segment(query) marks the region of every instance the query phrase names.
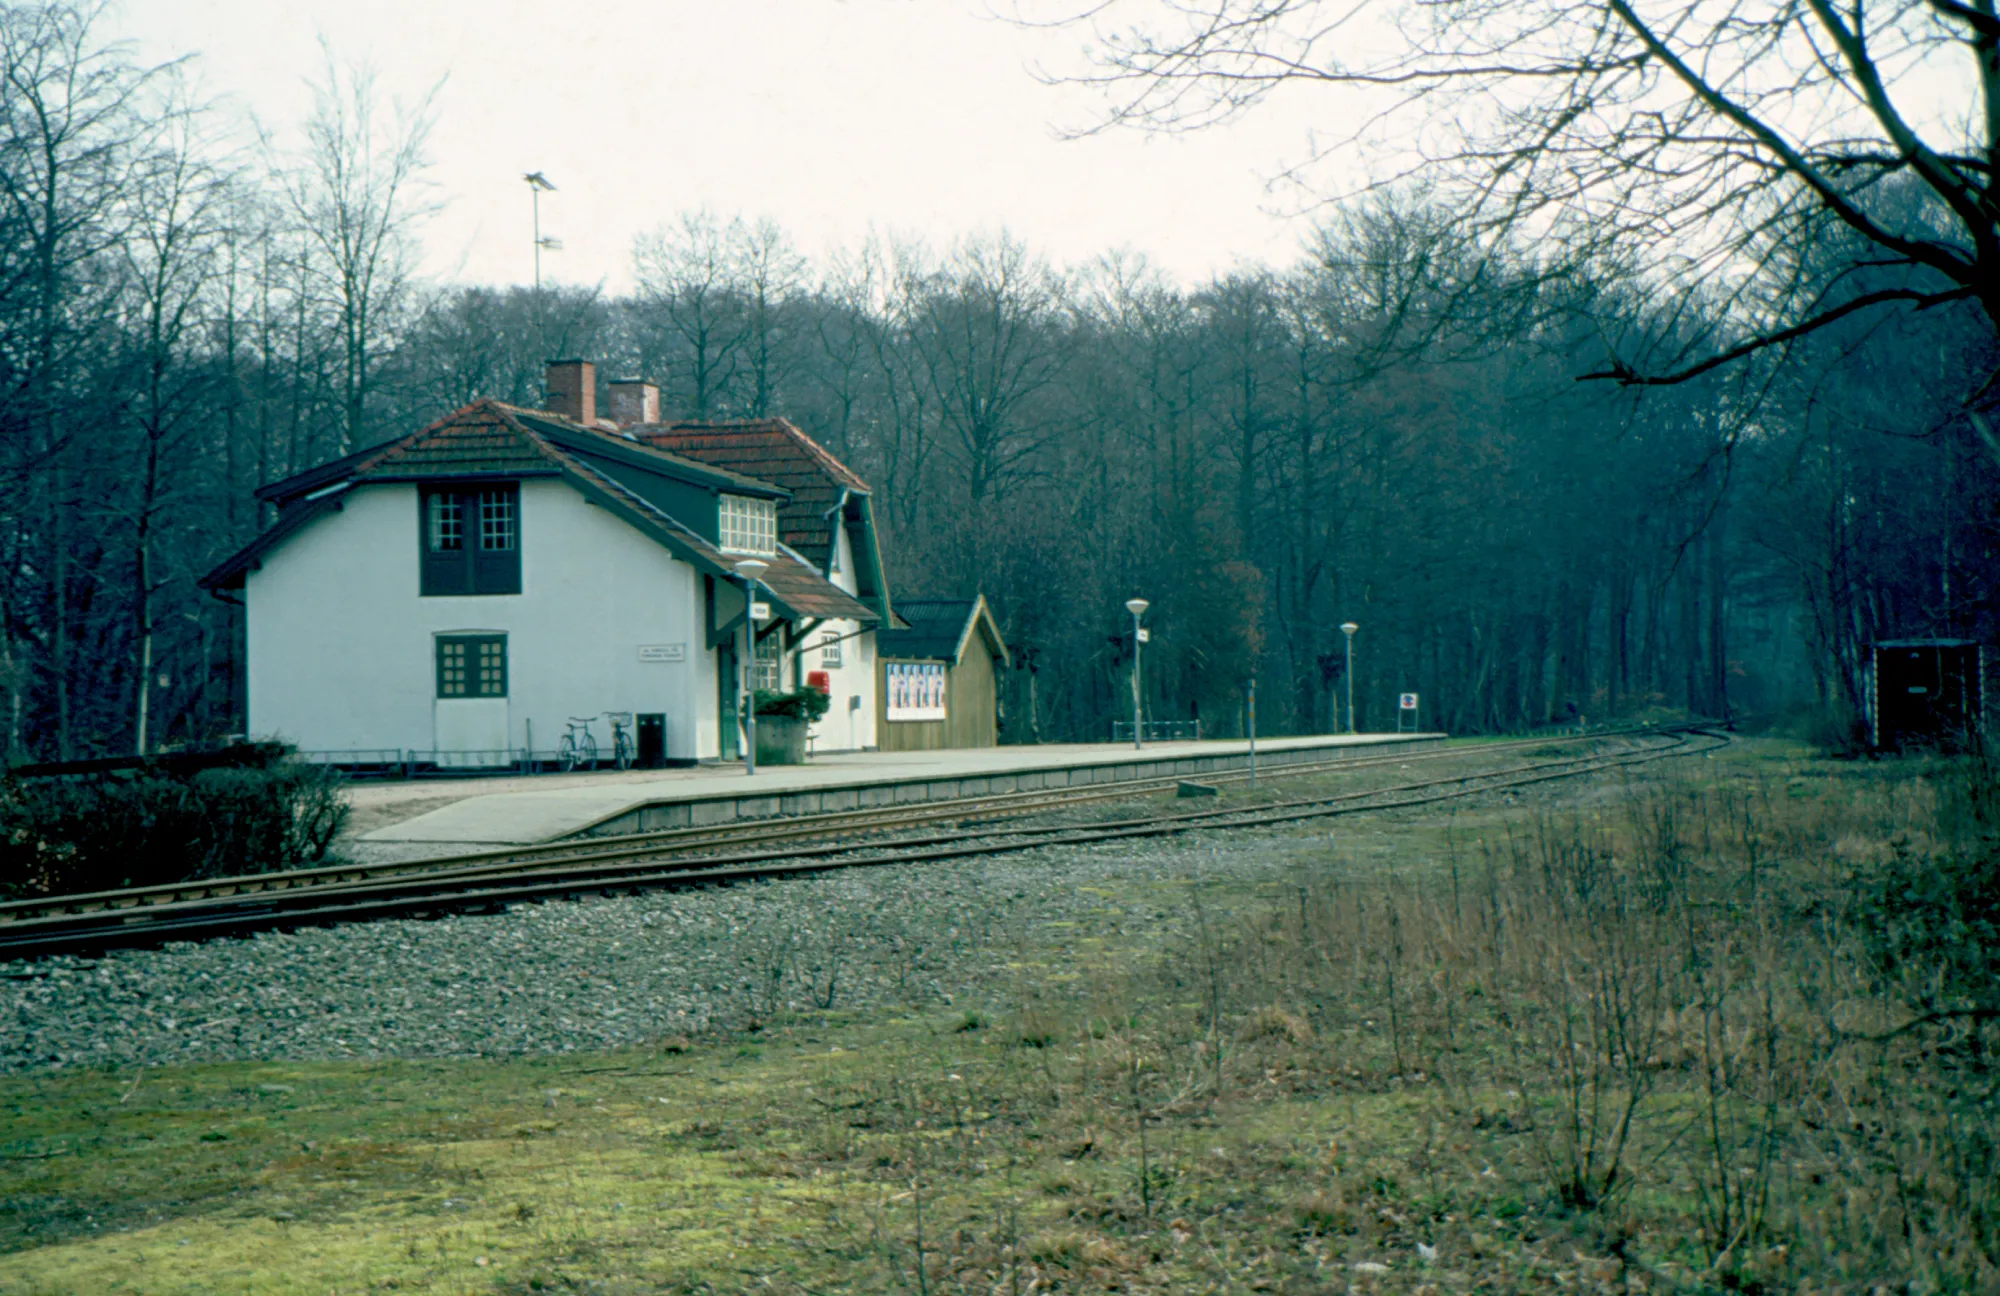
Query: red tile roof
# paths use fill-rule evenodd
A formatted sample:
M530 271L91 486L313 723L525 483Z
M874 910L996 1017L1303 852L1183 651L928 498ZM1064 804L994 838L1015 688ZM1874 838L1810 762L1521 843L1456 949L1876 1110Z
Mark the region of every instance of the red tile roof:
M236 587L265 553L339 503L339 496L352 483L491 477L561 476L685 558L719 575L732 575L735 559L618 479L619 463L655 472L690 474L723 490L734 488L769 497L780 489L721 462L708 462L493 400L480 400L415 433L364 450L275 484L258 493L282 506L277 523L201 580L210 589ZM844 592L798 558L780 550L762 579L778 603L799 616L878 622L879 613ZM597 467L609 457L614 467Z
M535 437L525 435L512 409L498 402L481 401L413 435L392 443L354 468L353 476L363 479L453 477L494 474L529 474L557 472L561 465L549 446Z
M869 494L867 483L787 419L773 418L723 422L684 422L637 426L628 430L647 444L713 466L731 470L784 488L792 495L778 509L779 539L824 571L832 536L828 515L837 507L844 493Z

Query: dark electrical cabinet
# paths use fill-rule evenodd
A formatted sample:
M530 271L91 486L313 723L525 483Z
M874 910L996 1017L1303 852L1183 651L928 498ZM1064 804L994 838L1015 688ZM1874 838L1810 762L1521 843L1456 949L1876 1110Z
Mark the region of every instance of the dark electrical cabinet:
M665 718L663 713L639 713L636 719L636 764L645 768L656 768L664 764L666 757Z
M1936 746L1956 749L1970 744L1982 727L1984 705L1983 646L1972 640L1901 640L1875 644L1873 664L1873 740L1876 747Z

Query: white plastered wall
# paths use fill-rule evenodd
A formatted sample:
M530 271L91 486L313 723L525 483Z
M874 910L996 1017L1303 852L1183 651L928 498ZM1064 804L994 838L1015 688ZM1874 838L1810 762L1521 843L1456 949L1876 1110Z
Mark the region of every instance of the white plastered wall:
M554 750L570 716L591 716L601 751L610 750L605 711L665 714L668 756L679 760L717 756L715 658L706 649L700 575L649 538L558 480L530 480L521 484L522 594L509 596L424 597L419 594L417 488L413 485L360 486L345 494L343 510L318 520L270 553L246 581L249 722L253 734L282 738L310 751L432 750L436 743L434 638L446 632L496 632L508 634L508 745L526 746L530 724L536 750ZM683 645L678 662L641 660L641 646Z
M800 654L800 679L813 670L829 671L831 704L828 712L810 732L815 751L856 750L875 746L876 685L873 630L855 636L859 622L829 619L811 634L812 645ZM852 596L858 592L848 528L844 523L834 529L839 561L829 580ZM842 636L839 667L824 665L825 652L819 645L830 635ZM860 698L859 709L851 709L852 698Z

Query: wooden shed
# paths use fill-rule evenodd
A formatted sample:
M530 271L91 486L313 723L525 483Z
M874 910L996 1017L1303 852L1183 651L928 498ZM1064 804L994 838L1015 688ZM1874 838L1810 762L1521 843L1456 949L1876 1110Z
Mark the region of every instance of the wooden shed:
M1937 639L1881 641L1874 645L1870 713L1872 745L1880 749L1919 746L1962 748L1971 745L1985 726L1987 665L1984 646L1973 640Z
M999 672L1009 664L1008 652L996 622L982 596L967 599L898 599L894 609L907 628L877 630L878 746L881 750L907 751L990 746L997 745Z

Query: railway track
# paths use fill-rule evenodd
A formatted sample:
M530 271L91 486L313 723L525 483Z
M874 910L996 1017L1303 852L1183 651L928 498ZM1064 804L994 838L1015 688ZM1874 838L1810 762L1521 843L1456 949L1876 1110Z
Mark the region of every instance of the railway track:
M1107 801L1132 800L1174 791L1183 778L1165 776L1107 784L995 794L978 797L571 839L552 843L375 864L351 863L0 903L0 924L58 914L171 903L335 883L354 883L489 864L618 859L673 855L774 842L814 840L917 827L942 822L967 824ZM1461 759L1477 755L1583 744L1677 731L1648 728L1606 729L1582 736L1512 740L1468 748L1403 749L1283 765L1263 771L1266 782L1318 774ZM1247 770L1202 774L1204 781L1218 785L1248 782Z
M518 902L679 886L712 885L869 865L934 862L1032 849L1272 824L1429 804L1714 749L1729 740L1697 727L1595 735L1566 741L1619 744L1610 749L1346 793L1243 807L1220 807L1082 825L1006 825L1009 817L1109 800L1139 799L1177 785L1168 778L639 834L374 866L336 867L0 904L0 960L245 934L258 930L500 908ZM1530 739L1479 748L1414 751L1283 766L1268 779L1560 746L1566 740ZM960 827L922 836L909 830L953 822ZM1243 781L1246 772L1208 776L1210 783Z

